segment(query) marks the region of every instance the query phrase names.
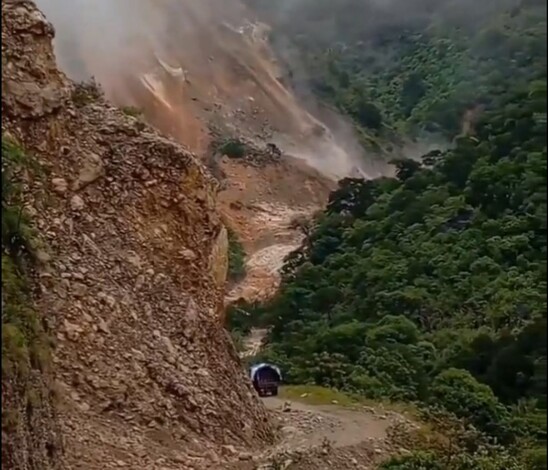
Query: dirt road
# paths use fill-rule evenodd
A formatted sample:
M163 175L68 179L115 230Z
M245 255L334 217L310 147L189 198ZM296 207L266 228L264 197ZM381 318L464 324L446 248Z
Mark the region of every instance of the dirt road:
M293 401L287 401L277 398L264 398L263 402L272 413L272 417L279 423L281 435L279 443L275 446L255 455L243 453L238 456L238 462L224 468L236 470L342 470L351 469L371 470L393 453L405 451L394 444L391 440L391 429L395 426L413 427L415 425L402 415L384 410L360 406L350 408L337 405L314 405Z
M268 408L275 411L283 422L296 425L295 430L290 429L288 434L292 434L292 445L297 447L322 445L326 440L330 442L332 447L344 447L359 444L365 440L383 440L386 436L386 432L391 423L385 415L379 415L361 410L346 408L335 405L311 405L293 401L287 402L282 399L270 398L262 399Z

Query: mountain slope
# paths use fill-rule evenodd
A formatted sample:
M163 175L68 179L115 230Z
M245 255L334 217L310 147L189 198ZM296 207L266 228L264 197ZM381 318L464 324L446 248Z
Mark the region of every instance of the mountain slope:
M293 81L297 87L303 78L315 86L318 93L352 116L357 124L381 140L403 132L439 131L454 139L449 150L429 152L420 161L401 159L396 164L396 177L372 180L344 179L331 195L327 210L318 216L302 246L285 261L280 291L272 301L261 305L239 305L228 314L235 335L268 331L261 352L248 360L276 362L286 373L286 379L295 384L318 384L372 398L414 402L437 423L444 423L451 449L429 444L382 466L387 469L546 468L546 262L546 1L487 2L476 7L461 1L374 2L365 0L297 1L273 3L258 1L265 9L273 8L280 14L277 50L302 54L305 64L297 63ZM469 433L472 426L479 432L473 438ZM460 14L448 16L445 7Z
M386 164L365 159L351 128L334 113L329 113L329 127L322 123L297 99L280 78L282 73L266 39L268 26L256 20L254 13L239 0L195 2L191 0L121 1L114 5L107 0L96 0L91 7L90 0L38 0L57 30L55 50L62 67L72 78L79 80L95 77L109 99L195 151L221 183L222 190L218 205L224 221L242 241L247 257L249 277L229 294L229 298L265 296L276 289L278 267L286 254L298 245L301 234L290 227L294 215L307 215L323 206L336 177L362 173L373 176L387 174L389 170ZM223 157L223 144L230 140L240 140L261 153L266 146L276 142L281 154L279 159L262 159L260 166L243 159Z
M75 80L86 80L94 76L105 91L107 97L118 105L131 105L140 109L155 126L202 155L208 152L211 142L211 127L221 128L223 135L276 142L285 153L303 158L314 167L338 176L345 175L356 165L367 173L369 169L351 132L339 139L338 129L329 129L304 108L279 78L282 74L266 40L267 25L257 22L254 14L239 0L229 0L221 4L211 0L197 3L191 0L154 2L150 0L117 2L115 7L106 0L99 0L90 5L89 0L38 0L58 32L55 48L63 69ZM371 168L372 173L378 173L379 169Z
M398 163L397 177L369 181L345 179L330 197L330 203L305 242L286 262L281 288L274 301L259 308L248 308L251 326L270 327L266 350L253 360L271 361L281 365L289 382L314 383L362 394L369 397L420 402L427 408L442 407L508 448L509 453L522 459L520 465L497 461L499 450L493 448L487 461L505 468L545 468L546 456L541 447L546 429L546 84L538 81L526 89L508 89L500 108L485 113L477 125L477 136L459 138L454 149L425 157L423 165L409 159ZM436 454L430 459L431 467L449 457ZM480 448L473 445L470 458L479 459ZM245 317L245 307L236 314ZM412 461L419 466L419 455ZM450 468L464 468L455 463Z
M489 0L480 4L466 0L415 0L411 1L337 0L333 1L283 0L275 4L262 0L246 0L272 23L272 40L275 50L288 64L288 78L297 90L311 90L351 116L367 145L378 145L385 140L395 140L412 136L440 144L462 132L469 132L471 123L483 108L494 105L507 88L535 80L542 80L546 69L546 2L539 0Z
M207 176L193 155L137 120L108 105L92 87L76 87L57 70L51 44L53 29L30 1L2 2L2 74L3 135L29 155L44 169L44 178L32 177L32 173L22 170L24 205L43 246L32 280L36 288L35 307L56 341L52 362L58 399L58 420L64 440L65 457L50 464L72 468L181 468L181 463L212 468L224 443L251 448L275 438L264 408L251 389L220 321L226 272L226 232L216 212L216 183ZM10 454L2 457L15 468L34 468L51 445L43 439L27 452L20 435L7 432L3 445L12 439ZM32 422L20 423L31 436L37 431ZM3 374L3 399L6 389L9 378Z

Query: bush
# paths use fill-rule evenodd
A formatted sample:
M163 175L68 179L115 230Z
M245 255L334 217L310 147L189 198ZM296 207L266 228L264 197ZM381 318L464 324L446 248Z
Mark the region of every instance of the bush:
M353 102L349 110L350 114L358 121L358 123L365 127L377 130L381 128L383 119L380 110L372 103L365 100L365 99L360 98Z
M121 108L121 111L126 115L132 117L136 117L134 118L140 117L143 115L143 111L139 108L132 106L126 106Z
M237 159L245 157L246 153L246 146L241 140L237 139L229 139L222 144L221 144L218 150L221 154L228 156L230 158L237 158Z
M468 371L452 368L444 371L435 378L431 387L431 401L433 405L440 405L460 418L466 418L479 429L504 441L508 441L510 436L506 427L509 419L509 413L496 397L490 387L477 381Z
M381 465L380 470L533 470L522 464L513 457L504 452L498 452L486 449L485 451L472 454L455 450L454 453L443 454L431 452L418 451L406 456L393 458Z
M545 470L548 468L547 451L546 446L544 446L531 449L524 452L524 461L526 462L528 470Z
M387 462L381 465L380 469L383 470L448 470L446 466L442 463L436 454L429 452L417 452L408 456L398 457L391 459Z

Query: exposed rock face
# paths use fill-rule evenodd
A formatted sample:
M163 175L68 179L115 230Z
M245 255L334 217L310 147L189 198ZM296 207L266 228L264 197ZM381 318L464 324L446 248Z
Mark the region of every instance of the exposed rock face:
M71 468L99 469L120 468L214 468L212 462L221 461L214 451L224 445L254 447L274 437L263 406L250 387L217 314L222 301L226 268L226 232L215 210L216 185L189 152L103 101L91 88L75 87L56 67L51 45L54 31L31 1L4 1L2 5L2 78L3 132L8 132L47 169L47 180L30 183L27 193L29 211L52 256L37 280L41 293L37 305L55 335L54 370L63 405L58 415L65 446L65 457L56 459L56 465ZM28 451L12 447L14 468L36 468ZM47 440L43 439L31 453L46 452ZM54 423L45 422L44 429L53 429ZM31 436L38 429L26 429Z
M30 364L26 364L29 370L28 376L22 377L15 376L7 378L3 372L2 383L2 467L10 469L59 469L64 468L61 459L63 447L60 425L54 404L55 402L51 374L47 371L41 371L31 370Z

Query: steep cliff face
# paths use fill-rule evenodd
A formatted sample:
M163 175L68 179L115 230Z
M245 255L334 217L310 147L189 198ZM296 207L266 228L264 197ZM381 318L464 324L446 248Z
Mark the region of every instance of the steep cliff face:
M274 438L265 410L252 391L218 317L222 301L226 271L226 232L215 210L216 186L191 153L172 141L162 137L140 121L107 104L93 89L74 85L56 68L52 47L53 29L30 0L2 2L2 94L3 116L2 128L46 169L46 179L25 182L26 208L47 249L46 261L37 274L37 308L57 341L52 360L59 400L58 420L66 453L54 463L72 468L101 469L115 468L213 468L225 458L219 455L223 444L252 447ZM15 445L11 450L15 468L44 468L33 464L36 455ZM33 434L39 430L30 423L26 432ZM47 454L47 438L38 445ZM49 429L56 423L47 422L43 424Z

